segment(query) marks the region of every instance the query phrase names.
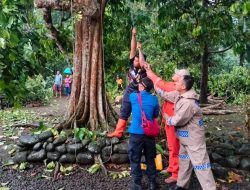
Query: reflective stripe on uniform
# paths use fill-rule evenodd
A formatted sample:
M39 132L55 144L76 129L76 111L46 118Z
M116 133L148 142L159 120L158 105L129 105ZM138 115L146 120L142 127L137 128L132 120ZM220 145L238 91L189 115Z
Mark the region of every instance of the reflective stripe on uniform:
M184 130L177 130L177 135L181 137L188 137L189 136L189 132Z
M211 168L211 163L206 163L204 164L200 165L196 165L192 166L194 167L194 170L205 170L209 168Z
M202 127L204 126L204 122L203 119L200 119L198 122L199 126Z
M179 158L183 160L185 160L189 159L189 155L187 154L179 154Z
M168 123L171 127L172 125L172 117L168 118Z

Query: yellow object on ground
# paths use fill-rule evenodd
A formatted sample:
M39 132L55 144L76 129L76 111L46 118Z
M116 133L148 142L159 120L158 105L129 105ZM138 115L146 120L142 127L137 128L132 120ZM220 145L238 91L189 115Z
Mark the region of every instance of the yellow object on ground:
M161 170L163 169L162 156L161 154L157 154L155 160L156 170L162 171ZM141 168L142 170L146 170L147 166L145 165L147 164L141 163Z

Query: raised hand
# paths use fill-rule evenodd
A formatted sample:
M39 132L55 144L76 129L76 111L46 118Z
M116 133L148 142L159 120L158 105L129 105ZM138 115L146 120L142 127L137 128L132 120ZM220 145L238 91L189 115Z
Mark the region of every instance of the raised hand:
M137 32L135 27L133 27L132 31L132 35L136 35L136 31Z
M144 69L148 71L149 70L151 70L150 65L146 62L144 62L143 65Z
M140 42L137 42L137 49L139 49L140 50L142 46Z

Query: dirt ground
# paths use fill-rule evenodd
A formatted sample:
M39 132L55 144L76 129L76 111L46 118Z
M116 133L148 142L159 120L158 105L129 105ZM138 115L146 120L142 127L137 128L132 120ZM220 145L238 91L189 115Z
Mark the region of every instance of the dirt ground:
M90 175L83 166L77 167L71 175L63 176L59 179L54 181L55 180L43 176L44 168L44 164L33 164L30 169L23 171L14 170L9 167L3 167L3 164L7 162L10 158L9 151L6 146L13 144L21 134L27 133L32 129L28 128L15 128L13 131L13 135L5 136L3 127L0 127L0 187L8 187L12 190L34 190L32 189L43 190L45 189L50 190L87 189L91 189L95 190L100 189L104 190L113 189L129 189L130 187L131 178L127 177L114 180L110 177L100 173L94 175ZM245 121L244 109L237 107L229 106L228 108L237 112L233 114L215 116L213 115L204 117L207 130L216 133L226 133L230 131L238 131L242 132ZM24 108L23 111L31 111L42 117L50 118L51 123L57 124L64 117L65 111L67 108L67 98L61 98L53 99L50 105L30 108ZM223 186L224 190L232 189L236 190L250 190L250 182L245 182L240 184L225 184L224 186L220 184L220 190ZM193 176L189 190L201 190L200 186L196 178ZM158 179L159 189L165 190L170 187L163 182L166 177L160 175ZM143 179L144 184L143 189L147 189L147 178ZM1 119L0 124L1 126Z

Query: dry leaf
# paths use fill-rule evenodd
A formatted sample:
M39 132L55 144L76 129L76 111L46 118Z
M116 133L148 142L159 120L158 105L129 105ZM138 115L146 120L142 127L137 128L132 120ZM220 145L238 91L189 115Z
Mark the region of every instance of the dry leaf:
M229 183L236 182L237 183L241 183L242 181L241 176L231 171L228 173L228 178L227 178Z

